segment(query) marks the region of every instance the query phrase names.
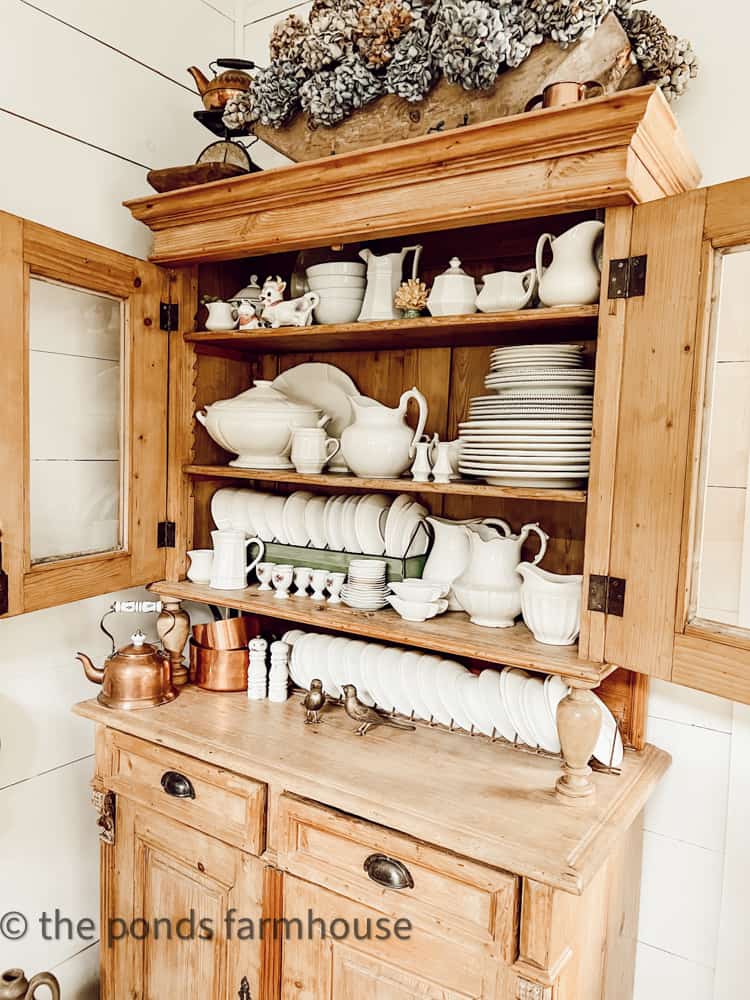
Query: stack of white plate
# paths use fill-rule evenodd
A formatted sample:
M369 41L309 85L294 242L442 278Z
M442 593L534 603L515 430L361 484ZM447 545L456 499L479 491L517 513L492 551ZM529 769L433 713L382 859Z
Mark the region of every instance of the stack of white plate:
M291 645L290 671L294 684L308 690L313 678L320 678L329 697L341 698L344 684L353 684L361 701L382 710L480 733L556 753L561 750L556 725L557 705L568 692L568 686L557 676L540 677L515 668L486 669L477 676L458 663L433 654L343 637L307 633L297 629L285 633L283 640ZM595 759L606 766L620 767L623 757L623 745L616 722L605 704L597 698L602 714L602 725L594 753Z
M409 555L419 556L426 553L430 541L427 532L421 527L429 511L405 494L394 499L382 493L373 494L321 496L305 491L296 491L288 497L249 489L222 488L214 493L211 503L213 520L218 528L240 530L251 536L261 537L262 541L379 556L385 554L402 559L409 548Z
M386 584L387 565L383 560L352 560L349 564L347 582L342 588L341 595L344 603L353 608L360 610L373 611L381 609L387 605L388 588Z
M530 345L495 349L491 356L491 368L485 383L495 394L471 399L467 421L459 425L459 436L462 443L459 469L462 474L484 479L492 485L561 488L581 487L589 474L593 400L593 372L585 367L582 349L575 345Z

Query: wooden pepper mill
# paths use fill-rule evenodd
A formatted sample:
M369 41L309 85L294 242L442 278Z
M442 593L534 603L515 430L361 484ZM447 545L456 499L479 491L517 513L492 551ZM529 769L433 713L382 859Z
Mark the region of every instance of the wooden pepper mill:
M183 658L183 652L190 633L190 619L188 613L182 609L179 601L165 601L161 612L157 620L157 632L164 648L169 655L171 668L172 682L175 687L179 688L186 685L189 677L187 664Z
M589 688L570 678L564 678L571 688L568 695L560 701L557 711L557 727L564 759L563 774L556 783L557 794L566 801L591 799L595 792L595 787L590 778L591 770L589 764L600 730L602 718L601 710L594 695Z
M60 1000L61 993L58 980L50 972L40 973L33 977L31 981L27 980L23 971L19 969L9 969L0 976L0 1000L34 1000L37 989L42 986L46 986L50 991L53 1000Z

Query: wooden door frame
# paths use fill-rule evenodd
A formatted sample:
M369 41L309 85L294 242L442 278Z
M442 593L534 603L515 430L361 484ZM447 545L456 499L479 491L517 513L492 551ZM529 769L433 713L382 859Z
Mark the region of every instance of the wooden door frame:
M5 407L0 447L0 540L3 544L3 567L9 575L9 614L13 615L91 597L151 581L163 575L165 559L156 542L157 525L166 515L167 417L167 341L159 326L159 303L169 297L168 273L152 264L6 213L0 213L0 295L4 303L0 334L3 364L0 376L0 407ZM119 298L124 302L126 325L122 364L128 391L123 407L127 425L123 434L124 536L123 549L32 565L30 554L28 369L29 282L32 276ZM154 475L163 477L164 491L154 490Z

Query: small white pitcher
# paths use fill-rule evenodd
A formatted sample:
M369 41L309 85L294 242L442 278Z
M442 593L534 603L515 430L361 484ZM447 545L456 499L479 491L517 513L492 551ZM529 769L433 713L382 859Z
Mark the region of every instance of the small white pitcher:
M206 329L210 331L215 331L232 330L236 328L239 320L239 312L231 303L222 301L217 301L206 303L208 317L206 323Z
M321 474L325 467L339 451L341 446L340 442L334 438L327 437L325 430L321 428L295 428L293 432L291 459L296 471L301 474L314 475Z
M263 557L265 546L261 539L254 537L248 539L243 531L218 530L211 533L214 549L214 554L209 585L212 589L231 590L246 589L248 575ZM248 548L254 544L258 546L258 555L252 562L246 563Z

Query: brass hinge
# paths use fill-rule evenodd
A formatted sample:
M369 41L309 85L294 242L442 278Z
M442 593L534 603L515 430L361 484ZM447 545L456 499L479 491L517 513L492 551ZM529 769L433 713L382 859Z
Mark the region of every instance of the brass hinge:
M171 521L163 521L158 523L157 528L157 548L176 548L176 523Z
M249 984L247 977L243 977L241 983L240 989L238 994L239 1000L252 1000L251 995Z
M171 332L177 330L179 325L179 307L178 303L160 302L160 330L167 332Z
M588 605L588 610L612 615L623 618L626 587L626 579L591 574L589 578Z
M647 254L623 259L614 259L610 261L608 288L608 299L619 299L644 296L645 292L647 268Z
M92 802L98 813L97 824L99 828L99 838L102 843L109 845L115 845L116 827L116 801L114 792L92 789Z
M0 542L0 615L4 615L8 613L9 609L9 579L7 573L2 568L2 545Z

